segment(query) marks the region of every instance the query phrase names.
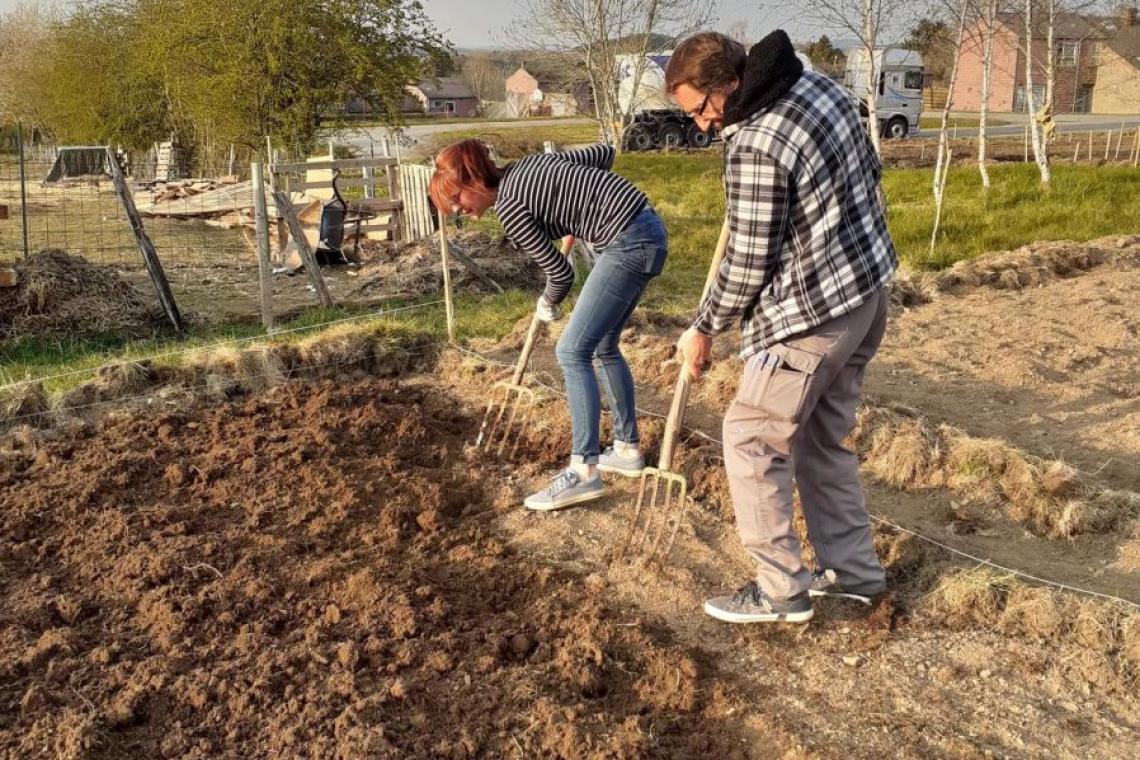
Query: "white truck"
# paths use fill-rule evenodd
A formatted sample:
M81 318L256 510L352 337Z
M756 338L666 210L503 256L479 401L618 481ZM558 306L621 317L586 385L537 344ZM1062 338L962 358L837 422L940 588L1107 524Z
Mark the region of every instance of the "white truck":
M647 53L636 93L633 84L636 73L637 55L617 55L618 100L621 108L633 113L633 119L623 136L625 150L649 150L657 148L707 147L716 137L715 128L703 133L691 117L678 109L665 91L665 69L672 54L672 50ZM813 71L811 62L804 54L796 52L806 71Z
M906 137L913 130L917 130L922 109L923 62L921 54L915 51L892 48L874 50L874 63L877 74L876 113L880 126L880 134L895 139ZM869 90L867 76L867 52L859 47L848 50L844 84L861 103L865 104ZM860 113L867 116L866 108L862 107Z

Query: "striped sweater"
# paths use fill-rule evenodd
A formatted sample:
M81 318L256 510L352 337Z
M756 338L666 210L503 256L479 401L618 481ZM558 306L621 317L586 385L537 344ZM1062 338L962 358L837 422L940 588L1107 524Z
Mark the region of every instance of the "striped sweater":
M545 296L549 303L558 304L568 296L574 277L571 266L552 241L572 234L597 250L609 245L647 204L646 196L629 181L611 171L615 154L613 147L599 144L584 149L528 156L507 167L500 183L495 209L508 240L519 249L525 252L543 268L547 277Z

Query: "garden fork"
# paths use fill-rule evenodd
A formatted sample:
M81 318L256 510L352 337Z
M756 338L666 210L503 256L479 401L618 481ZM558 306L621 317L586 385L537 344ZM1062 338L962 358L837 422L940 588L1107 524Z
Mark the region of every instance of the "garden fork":
M523 379L539 333L543 324L536 313L532 318L523 346L510 381L499 381L491 388L491 396L474 447L495 448L497 456L503 456L504 450L509 449L508 457L514 457L534 410L536 399L534 392L523 384ZM563 240L562 255L568 255L572 245L572 237Z
M685 512L688 484L684 475L673 470L673 458L684 422L692 380L692 376L682 356L682 364L667 419L661 445L658 466L645 468L641 476L638 495L627 536L615 553L615 560L621 560L633 547L633 556L644 551L642 564L647 565L656 560L659 567L664 567L678 533ZM703 290L702 302L712 287L727 245L729 229L727 219L722 227ZM667 529L669 533L664 549L658 553ZM634 539L640 529L641 535L634 546ZM652 533L652 541L645 545Z

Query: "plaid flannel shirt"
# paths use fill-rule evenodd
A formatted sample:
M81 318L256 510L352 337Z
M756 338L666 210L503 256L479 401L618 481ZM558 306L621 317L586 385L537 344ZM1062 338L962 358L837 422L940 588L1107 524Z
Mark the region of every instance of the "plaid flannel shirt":
M898 263L878 195L881 167L854 105L838 85L819 74L805 73L783 97L748 120L726 128L726 203L730 235L725 255L708 296L702 301L693 327L710 337L741 323L743 358L854 309L887 284Z

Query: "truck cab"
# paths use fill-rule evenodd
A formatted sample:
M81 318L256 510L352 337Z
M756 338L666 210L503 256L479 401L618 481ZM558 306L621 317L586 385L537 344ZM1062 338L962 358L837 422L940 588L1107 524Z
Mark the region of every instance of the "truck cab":
M876 92L876 116L879 120L880 134L888 138L898 139L905 137L918 128L923 105L922 99L923 65L921 54L915 51L888 48L875 50ZM852 49L848 54L844 83L855 96L864 102L867 94L866 52L860 49Z

